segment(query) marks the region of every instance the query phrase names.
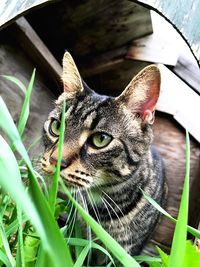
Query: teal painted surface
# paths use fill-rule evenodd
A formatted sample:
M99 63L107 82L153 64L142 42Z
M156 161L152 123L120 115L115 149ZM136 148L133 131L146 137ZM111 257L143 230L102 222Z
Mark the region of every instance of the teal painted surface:
M46 3L47 2L51 2L48 0L0 0L0 28L8 24L11 20L29 10L30 9L42 4Z
M174 27L178 29L178 30L184 38L191 48L192 51L197 60L200 66L200 0L131 0L137 3L140 3L152 8L160 13L171 22Z

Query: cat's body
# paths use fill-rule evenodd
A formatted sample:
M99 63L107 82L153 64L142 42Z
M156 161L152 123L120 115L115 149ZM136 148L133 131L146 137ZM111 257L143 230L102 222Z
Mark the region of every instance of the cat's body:
M155 105L159 94L160 78L158 69L154 66L150 66L134 78L122 94L117 98L97 95L82 82L76 67L70 55L66 53L63 61L64 69L63 73L64 91L56 103L56 108L50 113L49 118L45 125L45 134L44 141L46 150L42 162L43 168L46 172L51 174L54 166L57 162L58 153L57 144L59 133L59 121L64 98L67 102L66 119L66 127L61 167L61 175L68 185L75 187L78 192L82 194L86 201L89 212L131 255L139 254L145 243L152 233L158 219L158 213L144 197L141 190L146 192L159 203L162 204L165 195L164 176L162 162L157 152L151 145L153 136L151 126L153 122Z

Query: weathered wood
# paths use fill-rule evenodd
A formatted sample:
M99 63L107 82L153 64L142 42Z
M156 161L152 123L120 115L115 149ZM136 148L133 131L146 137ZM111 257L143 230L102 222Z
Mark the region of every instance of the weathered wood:
M5 27L10 21L30 10L37 6L42 5L51 1L47 0L13 0L9 1L5 0L1 0L0 3L0 28Z
M177 63L173 69L173 72L177 74L178 76L195 90L199 93L200 93L200 72L199 67L182 55L178 58L178 59Z
M184 0L175 0L177 1L167 0L164 1L160 0L132 0L133 2L140 3L144 5L150 9L154 9L163 16L179 31L191 48L193 53L195 56L199 65L200 63L200 20L199 12L200 8L200 0L190 0L192 1Z
M2 77L1 75L12 75L19 79L23 82L25 86L28 86L29 81L34 67L35 67L33 63L28 58L23 51L18 45L16 41L3 43L1 39L0 48L0 94L3 98L9 109L15 122L18 122L19 117L21 109L24 99L24 95L20 89L16 85ZM33 90L31 95L30 108L30 114L25 131L25 138L22 139L27 148L36 140L42 136L43 124L53 107L53 101L55 98L50 89L45 86L45 81L38 71L36 69L36 78L34 83ZM35 156L38 158L43 150L42 144L42 140L40 139L29 152L31 156Z
M15 37L23 48L27 55L32 59L36 66L37 67L43 72L50 81L55 83L55 89L59 90L59 84L61 87L61 78L62 70L61 66L49 50L36 33L31 26L24 17L20 17L22 18L17 19L12 26L12 30Z
M89 62L85 61L80 67L83 77L88 77L102 73L113 69L121 63L128 59L156 63L161 63L167 65L175 66L179 55L178 51L174 51L174 50L171 44L162 39L154 33L144 37L136 39L129 45L114 49L108 52L102 53L101 55L97 56L93 59L89 60Z
M173 45L165 39L163 39L155 33L152 34L135 40L134 40L129 48L127 52L126 58L129 59L145 61L155 63L161 63L167 65L175 66L176 62L177 62L178 56L179 51L175 51Z
M159 151L163 159L165 167L165 171L168 185L168 198L166 210L173 216L177 217L182 192L182 188L185 175L185 130L179 126L172 116L160 112L156 114L156 119L153 127L154 133L154 143ZM191 148L190 171L190 192L189 215L189 224L195 227L197 227L199 219L199 215L198 213L200 201L199 195L200 185L199 181L200 169L200 163L199 159L200 155L200 144L191 138L190 143ZM152 243L157 245L162 248L169 250L171 243L175 224L163 216L161 221L154 234Z
M196 93L186 84L171 71L164 66L160 64L159 66L161 73L161 91L157 107L158 110L173 115L176 121L178 121L184 128L188 130L195 139L200 143L200 122L199 118L200 110L200 96Z
M62 1L55 3L28 15L27 18L33 27L45 43L59 60L62 58L64 50L69 50L75 59L78 59L80 63L88 59L95 59L96 56L122 46L135 39L146 35L152 33L152 27L150 13L148 10L138 5L126 0L100 0L78 1L71 0L67 1Z

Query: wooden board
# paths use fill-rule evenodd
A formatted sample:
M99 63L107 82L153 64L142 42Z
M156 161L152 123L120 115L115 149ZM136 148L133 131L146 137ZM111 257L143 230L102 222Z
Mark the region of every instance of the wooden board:
M166 18L180 33L189 45L191 47L192 51L198 62L200 64L200 21L199 11L200 9L200 0L194 0L190 1L186 0L175 0L177 1L167 0L164 1L160 0L132 0L133 2L140 3L144 5L150 9L153 9Z
M62 90L61 77L62 72L62 68L61 66L49 50L36 33L31 26L24 17L20 17L22 18L17 19L11 27L10 32L13 32L13 37L15 36L16 39L26 53L29 58L31 58L35 65L45 76L47 80L48 80L55 85L54 88L55 88L54 93L60 93Z
M178 58L179 52L174 50L173 44L166 39L163 39L155 33L149 35L142 38L137 39L133 41L128 49L126 56L127 59L130 59L143 61L155 63L161 63L167 65L175 66Z
M176 121L178 121L184 128L188 130L195 139L200 143L200 122L199 118L200 110L200 96L196 93L186 84L171 71L165 66L160 64L159 66L161 73L161 91L159 99L157 106L157 110L173 115Z
M65 50L69 50L78 61L83 62L89 59L94 59L101 54L125 45L132 41L132 40L146 35L152 33L152 26L151 22L150 11L136 4L126 0L100 0L78 1L71 0L67 1L61 1L52 4L42 9L36 11L28 15L27 19L38 34L53 53L59 61L61 60ZM51 29L50 31L46 29Z
M200 93L200 71L199 67L192 62L183 55L181 55L178 59L177 63L173 69L173 72L176 74L184 81L193 88L196 92Z

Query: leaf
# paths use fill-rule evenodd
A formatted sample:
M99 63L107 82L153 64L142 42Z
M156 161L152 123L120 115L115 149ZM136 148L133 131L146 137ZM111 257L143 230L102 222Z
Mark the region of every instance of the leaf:
M106 255L110 260L115 267L114 259L113 261L113 259L109 252L104 248L98 244L92 241L79 238L69 238L68 243L73 246L78 247L83 247L89 245L90 247L91 248L96 249L100 251Z
M7 237L6 236L5 230L2 222L2 218L0 218L0 234L2 239L3 245L7 256L8 262L9 260L9 265L13 267L15 266L15 262L11 252Z
M144 262L148 263L153 262L161 262L161 258L157 257L154 257L145 255L141 255L139 256L134 256L134 258L137 262L141 263Z
M74 267L82 267L83 264L85 259L86 259L86 257L89 252L90 248L90 244L89 244L85 246L81 252L76 262L75 261Z
M173 239L170 256L169 257L168 267L182 267L183 265L186 246L187 228L189 200L189 182L190 160L190 152L189 135L187 131L186 132L186 172L185 179L183 187L183 191L179 210L178 219L176 225L174 234Z
M0 262L4 263L6 266L7 267L12 267L12 266L8 258L1 249L0 251Z
M157 248L157 249L162 260L163 265L164 267L168 265L169 256L163 251L158 247Z
M178 221L174 218L168 213L153 199L152 199L150 195L149 195L141 189L140 189L142 192L145 198L159 211L165 216L174 222L176 222ZM187 226L187 231L193 235L194 236L200 239L200 231L190 226Z
M69 267L73 266L73 264L69 250L64 239L52 214L48 204L40 188L37 180L34 175L34 171L30 160L24 146L21 141L19 134L6 106L1 97L0 98L0 127L4 130L27 165L29 170L29 179L30 183L29 190L30 196L27 195L21 182L20 174L15 157L8 145L3 138L0 138L0 161L2 164L1 168L5 171L0 171L0 182L3 187L22 208L25 214L30 218L42 241L44 248L52 259L56 267L59 266L63 267L63 263L67 262Z
M31 79L28 86L27 90L25 94L25 99L22 107L18 124L18 130L21 137L23 133L29 116L29 106L30 98L32 90L35 77L35 70L34 68Z
M24 251L23 236L22 219L22 213L20 207L17 207L17 211L18 227L18 241L17 250L16 263L16 267L25 267L24 256Z
M192 245L191 241L187 241L186 244L186 249L185 254L183 267L199 267L200 265L200 252L198 251L197 250L194 245Z
M18 79L12 76L6 75L0 75L3 77L17 85L22 91L25 95L26 93L26 88L24 84Z
M57 195L59 181L60 173L60 168L62 157L62 149L64 136L65 128L65 118L66 102L64 101L63 103L61 120L60 133L58 144L58 158L56 170L53 176L52 183L51 187L49 191L49 203L53 213L55 212L56 199Z

